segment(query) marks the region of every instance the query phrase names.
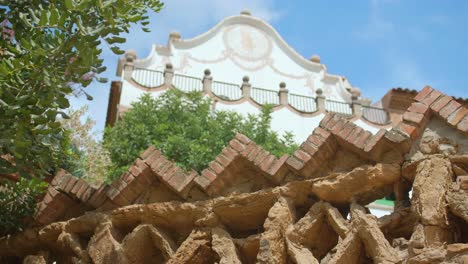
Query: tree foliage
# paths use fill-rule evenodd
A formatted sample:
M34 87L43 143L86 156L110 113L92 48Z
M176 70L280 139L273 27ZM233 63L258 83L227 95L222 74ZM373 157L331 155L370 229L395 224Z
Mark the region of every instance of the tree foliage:
M275 155L279 156L285 153L292 153L297 147L292 140L292 136L289 132L282 138L270 128L272 106L263 107L261 114L244 117L238 113L225 111L211 111L211 100L198 93L184 93L176 89L172 89L155 99L148 94L143 95L138 102L132 104L132 108L111 128L106 128L104 139L105 147L109 150L113 164L109 180L119 176L135 159L143 150L152 145L159 149L168 157L175 160L181 167L194 169L200 171L219 154L223 147L234 137L237 132L244 134Z
M36 199L43 193L47 186L47 184L35 178L29 180L22 178L17 182L13 182L6 180L0 181L0 236L4 234L22 230L25 223L26 218L32 215L36 208Z
M61 167L69 172L73 175L80 178L93 185L97 186L105 180L111 163L108 151L103 147L102 142L98 139L98 135L93 130L96 122L89 117L86 117L88 112L88 107L84 106L76 110L72 109L67 110L67 115L71 118L61 120L62 126L68 133L69 141L70 141L67 158L62 163Z
M132 24L140 24L145 32L150 19L146 14L148 10L159 11L162 5L158 0L148 0L128 1L122 0L0 0L0 173L19 172L26 176L31 170L37 175L55 168L63 155L62 146L66 136L57 116L68 117L63 110L69 107L67 96L87 86L94 80L104 82L99 76L105 69L101 57L101 43L106 43L115 54L123 54L118 45L126 41L120 34L127 32ZM14 162L7 162L1 156L12 155Z

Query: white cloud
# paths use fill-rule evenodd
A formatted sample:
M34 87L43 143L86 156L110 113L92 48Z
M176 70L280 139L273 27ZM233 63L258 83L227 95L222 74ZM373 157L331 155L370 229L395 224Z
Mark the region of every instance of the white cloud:
M371 0L370 3L370 11L368 21L363 27L358 29L354 32L357 37L366 40L380 40L384 38L389 34L393 33L395 29L395 25L390 21L386 20L384 17L383 10L385 9L384 5L388 4L392 4L395 0Z

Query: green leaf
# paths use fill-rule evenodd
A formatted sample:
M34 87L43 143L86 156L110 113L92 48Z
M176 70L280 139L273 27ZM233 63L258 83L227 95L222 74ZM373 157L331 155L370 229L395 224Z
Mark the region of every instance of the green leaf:
M41 13L41 17L39 23L40 26L46 26L48 24L49 20L50 12L47 10L43 10Z
M50 16L49 21L50 25L56 25L58 21L59 17L59 13L57 9L55 8L51 8L50 12Z
M121 43L125 43L126 39L122 37L114 36L113 37L107 38L106 41L110 44Z
M114 54L121 55L125 53L125 51L124 51L119 48L114 46L115 47L111 47L111 49Z
M73 8L73 4L72 0L64 0L65 6L67 9L72 10Z
M101 83L107 83L108 82L108 78L96 77L96 80Z

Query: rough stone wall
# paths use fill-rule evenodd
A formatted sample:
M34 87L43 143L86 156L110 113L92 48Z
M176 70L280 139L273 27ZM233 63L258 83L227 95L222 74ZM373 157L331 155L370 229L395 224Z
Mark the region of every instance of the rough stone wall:
M465 147L468 134L468 111L454 100L427 86L415 97L415 101L403 116L403 121L390 131L381 130L375 136L337 115L327 114L320 125L292 156L274 157L243 135L237 135L214 161L201 173L183 171L153 148L146 150L123 176L111 184L96 189L64 172L55 177L44 199L39 203L35 226L20 233L0 238L0 262L11 263L161 263L468 263L468 154ZM365 205L394 192L396 198L395 209L392 214L379 218L371 215Z

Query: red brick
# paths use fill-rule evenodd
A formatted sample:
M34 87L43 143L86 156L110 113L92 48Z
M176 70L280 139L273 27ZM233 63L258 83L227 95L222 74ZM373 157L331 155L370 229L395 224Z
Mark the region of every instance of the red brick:
M89 184L85 184L83 185L82 185L80 189L77 191L76 196L78 198L81 200L81 198L88 188L92 188Z
M452 126L456 126L468 113L468 109L461 107L455 112L450 115L447 120Z
M90 186L89 185L89 189L88 187L85 192L81 195L80 199L84 202L88 202L90 198L96 190Z
M242 156L246 157L255 149L257 145L253 143L254 144L251 144L247 145L247 146L241 153Z
M160 170L168 163L170 163L170 161L168 161L166 157L162 156L159 157L159 158L155 160L150 164L150 168L155 172L157 173Z
M132 182L135 178L131 173L127 172L125 172L121 177L121 179L127 183L128 184Z
M333 134L337 135L344 127L347 123L348 122L343 119L340 120L332 127L330 132Z
M307 141L311 143L317 147L319 147L324 143L325 139L324 139L319 136L315 134L313 134L308 137Z
M111 186L117 190L120 191L126 187L127 185L124 181L120 179L117 179L113 181L110 185Z
M334 115L331 113L327 113L323 119L321 121L319 125L321 127L327 127L327 123L332 119Z
M374 147L381 139L385 134L386 130L382 129L380 129L376 134L370 137L370 138L365 145L364 150L366 152L367 152L371 151Z
M141 153L139 157L143 160L144 160L150 156L155 150L156 152L156 148L153 146L151 146L146 149L146 150Z
M368 131L363 131L359 137L353 142L353 144L362 149L364 149L365 144L367 141L372 135L372 133Z
M62 169L60 169L56 174L50 184L54 186L60 184L61 181L65 178L69 176L69 173L66 171Z
M242 143L246 145L250 144L252 142L249 138L242 134L238 133L237 133L235 137L238 140Z
M209 169L204 169L202 172L202 176L209 180L210 182L214 182L212 181L216 180L217 176L214 172Z
M42 202L42 203L47 204L51 202L52 202L53 198L50 193L46 193L46 194L43 199Z
M227 167L230 163L232 160L227 158L227 157L222 154L219 154L216 158L215 160L219 163L224 167Z
M296 170L298 170L302 169L303 165L302 161L296 157L294 156L290 157L289 157L286 162L290 167Z
M331 136L331 133L326 130L319 127L317 127L313 132L313 134L318 135L324 139L326 139Z
M271 175L276 175L274 174L278 173L279 169L284 166L284 164L289 158L289 156L285 154L286 155L280 156L282 157L278 160L273 162L273 163L268 170L268 173Z
M269 152L264 150L262 150L253 161L255 165L260 166L258 165L262 164L263 160L269 155Z
M336 124L336 123L342 119L337 116L338 115L333 115L332 117L326 124L323 128L327 130L331 130Z
M50 186L49 186L47 190L51 197L53 197L59 194L59 190L58 192L54 187Z
M464 132L468 132L468 115L464 117L463 120L458 123L457 128L458 129Z
M311 158L311 156L307 153L299 149L294 152L294 156L296 157L305 163L309 161Z
M452 100L443 108L438 113L440 116L446 119L459 108L461 107L461 104L454 100Z
M219 163L215 161L211 161L213 162L210 162L209 167L217 174L219 174L223 172L224 171L224 167L219 164Z
M46 210L47 210L47 204L43 201L44 202L39 202L36 207L36 211L35 216L36 217L41 214Z
M68 177L70 178L67 184L63 190L65 192L69 193L73 188L77 182L77 178L76 178L72 176Z
M166 160L166 162L162 164L161 163L158 169L154 171L156 174L160 176L164 174L168 169L172 167L172 161L170 161Z
M175 190L178 191L182 189L182 186L184 182L184 174L177 174L173 176L175 177L171 177L171 179L166 183Z
M439 111L445 106L452 100L452 97L444 95L437 100L433 103L432 103L430 107L433 111L437 112Z
M80 190L83 185L88 185L87 183L80 179L79 179L70 192L70 193L75 195L76 197L78 192Z
M338 136L345 140L349 136L356 126L356 125L352 124L354 123L349 122L344 126L343 130L341 130L338 134Z
M432 92L434 89L429 86L425 86L415 97L414 99L417 101L421 101L425 98L426 98L428 94Z
M166 170L161 170L161 172L159 173L162 179L167 182L176 172L179 168L180 169L176 164L172 163L171 162L171 166L169 168L168 166Z
M147 183L147 184L151 184L154 180L154 175L152 170L145 162L140 159L137 159L131 167L131 170L129 170L136 179L137 177L139 181L143 181ZM136 173L138 174L133 174Z
M159 159L162 154L159 150L154 150L149 156L144 159L145 163L149 166L155 161Z
M401 122L397 125L396 129L399 130L404 133L408 135L413 139L415 139L418 135L418 129L416 126L403 122Z
M276 159L275 156L270 154L271 155L268 155L262 163L260 167L260 168L262 171L266 171L268 170L275 160Z
M210 181L205 177L199 176L194 179L195 183L199 185L201 188L205 190L211 183L211 181Z
M65 191L65 190L67 186L69 181L74 178L75 177L73 177L69 175L64 175L61 179L57 186L58 191L59 190L61 190Z
M87 202L95 208L97 208L101 206L106 200L107 198L106 191L108 187L109 186L105 186L105 187L93 193Z
M170 179L169 184L179 193L183 191L186 187L188 185L192 182L194 178L198 176L198 173L194 172L196 171L191 171L191 173L190 174L186 174L182 173L176 175Z
M252 162L253 162L259 153L263 150L260 146L256 146L254 150L250 152L250 153L247 157L247 159Z
M419 125L421 124L424 118L424 115L420 113L410 112L409 113L408 111L403 114L403 120L411 122L416 124Z
M352 144L354 143L354 142L360 135L364 130L361 127L357 126L356 127L345 140Z
M241 152L246 148L242 143L235 139L234 139L230 141L229 144L232 148L238 152Z
M302 149L310 155L314 155L317 152L318 148L307 141L305 141L305 142L301 144L300 148Z
M409 108L408 107L408 111L413 112L424 114L426 114L429 108L429 107L422 103L418 102L413 102Z
M238 153L230 147L228 146L224 148L223 148L222 152L226 157L227 158L231 160L232 160L237 157Z
M428 106L429 106L435 101L443 94L436 90L433 90L425 99L421 101L423 103Z

